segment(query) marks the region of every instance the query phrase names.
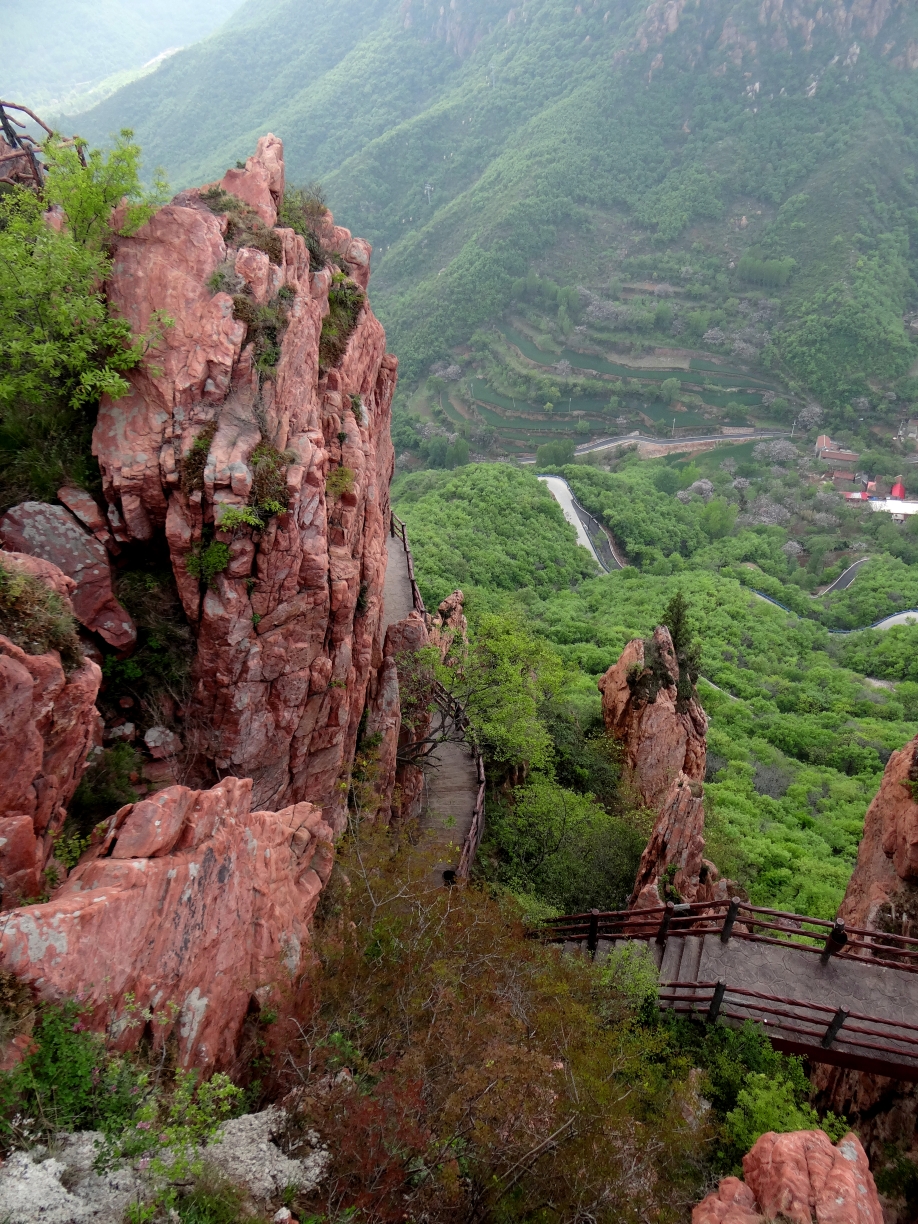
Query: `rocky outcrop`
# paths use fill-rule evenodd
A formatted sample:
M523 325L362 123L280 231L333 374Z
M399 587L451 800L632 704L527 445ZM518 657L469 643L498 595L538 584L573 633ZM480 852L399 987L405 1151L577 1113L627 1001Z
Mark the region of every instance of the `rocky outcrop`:
M90 749L101 740L101 721L94 707L101 680L100 668L88 658L68 675L56 650L34 656L0 635L0 777L0 878L3 907L8 908L25 899L39 896L44 886L42 874L52 856L54 839L65 819L65 810L78 785ZM4 568L24 571L46 583L68 606L74 583L55 566L29 556L4 552Z
M159 1045L173 1038L180 1063L212 1070L232 1068L247 1015L264 1007L276 1008L283 1018L299 998L310 949L309 925L332 864L332 830L315 806L300 802L277 812L252 811L252 781L228 778L207 792L174 785L145 801L123 807L96 835L94 844L49 902L9 912L0 931L1 962L46 1001L78 996L86 1006L85 1024L107 1033L114 1048L133 1049L144 1036ZM271 1028L278 1042L285 1038L283 1022Z
M778 1219L808 1224L883 1224L883 1213L864 1150L857 1136L850 1132L835 1146L822 1130L763 1134L743 1160L744 1182L729 1176L692 1211L692 1224L759 1224Z
M918 935L918 736L889 758L881 786L867 811L856 865L838 914L848 923L913 937Z
M120 651L135 644L137 633L131 617L115 598L112 588L112 578L107 549L96 534L91 535L66 507L31 501L13 507L0 518L0 541L5 549L30 555L52 563L73 581L72 600L74 614L84 627L102 637L105 642ZM98 518L90 530L98 532L105 527L96 507ZM85 493L84 516L89 516L85 504L95 505Z
M850 925L918 938L918 736L889 758L879 790L867 811L856 865L838 915ZM915 1085L864 1072L819 1065L811 1073L819 1105L849 1118L856 1125L874 1161L882 1161L890 1148L914 1149L918 1144L918 1090Z
M715 869L703 859L704 837L703 777L705 772L707 718L693 690L686 700L679 699L679 667L668 628L657 626L648 642L638 638L628 643L619 660L599 680L606 731L624 747L626 768L640 802L658 814L642 858L630 904L640 908L652 907L672 898L687 901L719 899L727 894L727 883L718 879Z
M166 537L179 592L197 643L193 696L184 714L189 773L203 786L226 774L252 777L256 805L275 808L306 799L317 803L337 830L344 824L343 795L369 684L378 665L389 485L394 463L388 422L398 363L386 353L384 331L365 302L340 357L321 344L331 302L368 285L371 247L325 216L318 221L320 243L338 254L350 278L342 285L337 266L313 267L304 239L291 229L273 228L284 189L282 145L268 135L242 169L230 170L217 189L183 192L131 237L118 238L107 293L112 306L139 332L156 331L158 317L173 320L140 368L129 373L130 392L118 401L103 400L94 435L110 523L119 543Z

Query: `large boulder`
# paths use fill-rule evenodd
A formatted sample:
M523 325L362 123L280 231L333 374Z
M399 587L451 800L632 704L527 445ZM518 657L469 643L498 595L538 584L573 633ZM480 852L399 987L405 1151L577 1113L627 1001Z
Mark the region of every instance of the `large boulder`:
M0 964L47 1001L80 996L86 1008L85 1024L107 1034L114 1048L133 1049L146 1033L158 1046L173 1037L180 1064L214 1070L233 1067L246 1015L263 1007L277 1008L283 1019L272 1031L280 1041L288 1037L283 1018L297 1004L310 958L310 922L333 862L332 831L313 804L297 803L277 812L251 810L252 780L228 778L207 792L176 785L118 811L98 834L94 844L50 901L9 912L0 930ZM156 1019L145 1026L143 1015Z
M7 908L42 893L42 873L52 856L54 839L66 817L66 807L75 792L91 748L101 740L101 720L94 706L101 681L100 668L87 657L68 673L56 650L32 655L6 637L0 635L0 775L4 779L0 792L0 904ZM26 555L2 553L4 569L27 573L47 586L70 611L69 595L75 584L52 564Z
M197 642L192 691L182 737L196 784L203 786L228 773L253 778L256 805L275 809L304 799L318 803L337 830L344 826L346 784L368 691L382 662L381 619L389 515L388 488L395 461L388 428L398 362L386 353L383 328L365 303L342 355L332 355L319 343L333 285L330 267L313 267L304 239L292 230L273 227L285 184L281 141L267 135L243 167L227 173L221 188L254 210L240 228L238 204L231 219L218 192L185 190L136 233L117 239L107 299L139 334L155 326L155 311L174 320L143 364L127 374L130 391L116 402L103 399L93 437L111 522L118 521L118 540L166 539L181 600ZM318 221L321 245L340 252L356 286L368 284L370 249L325 216ZM258 313L266 303L286 317L270 365L265 357ZM250 506L260 498L274 507L260 528L242 523L220 530L226 510ZM189 570L211 540L228 548L225 564L207 583ZM343 482L325 490L330 471L347 468Z
M83 626L101 636L108 644L120 650L130 648L136 641L136 629L130 616L114 597L108 552L99 539L89 534L74 515L66 507L31 501L20 504L7 511L0 520L0 541L5 549L31 555L52 563L73 581L72 601L74 614Z
M849 1133L835 1146L822 1130L781 1133L769 1132L761 1136L743 1160L744 1183L733 1176L722 1180L717 1191L709 1195L693 1209L692 1224L760 1224L781 1218L799 1224L883 1224L883 1213L864 1149L855 1133Z

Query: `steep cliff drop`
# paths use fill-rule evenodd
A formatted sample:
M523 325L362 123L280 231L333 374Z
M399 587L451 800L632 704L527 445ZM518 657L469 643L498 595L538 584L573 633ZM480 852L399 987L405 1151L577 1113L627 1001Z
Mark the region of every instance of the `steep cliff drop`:
M838 915L848 924L918 939L918 736L889 758L879 790L867 811L857 862ZM873 1163L882 1166L892 1150L907 1151L914 1161L918 1154L918 1086L879 1075L818 1065L811 1074L818 1106L844 1114L858 1129Z
M318 804L336 832L344 822L342 782L348 771L371 677L378 666L389 486L394 460L388 425L398 363L385 352L385 334L366 301L371 248L323 213L314 222L325 265L308 250L303 235L275 224L284 193L283 145L269 134L243 168L231 170L217 187L181 193L134 236L118 240L108 292L112 305L140 333L171 319L122 400L102 402L94 437L111 522L119 541L151 541L165 535L183 605L197 641L193 697L185 716L188 780L205 785L229 774L253 779L253 803L264 808L308 800Z
M608 734L623 745L627 769L639 800L657 815L653 830L641 860L630 905L637 908L649 908L671 899L686 902L720 899L728 894L728 882L720 879L715 866L703 858L704 838L703 778L705 774L707 718L692 686L690 696L679 697L680 667L668 628L658 625L648 642L638 638L628 643L619 660L599 679L604 720Z
M246 1017L269 1005L283 1014L297 1006L310 958L310 920L331 868L334 839L345 827L351 771L363 712L393 760L400 727L398 680L381 649L389 487L395 461L388 428L397 367L367 300L371 249L315 206L303 231L276 225L284 194L283 146L269 134L243 168L229 171L220 184L181 193L132 236L117 239L107 297L134 329L157 337L123 399L102 402L92 444L104 479L105 511L79 490L60 490L60 508L25 502L0 523L4 544L31 554L3 553L5 567L23 566L68 600L85 629L129 653L136 630L112 594L108 554L167 553L195 645L192 700L175 714L181 736L164 727L181 781L116 812L92 832L89 850L44 903L9 908L38 897L55 838L98 732L99 666L85 657L66 672L58 653L32 655L0 637L0 754L16 784L5 788L0 823L0 863L7 909L0 933L0 964L46 1000L81 997L90 1023L119 1048L135 1046L150 1027L156 1044L174 1038L182 1064L232 1069ZM384 777L381 815L391 814L393 777Z

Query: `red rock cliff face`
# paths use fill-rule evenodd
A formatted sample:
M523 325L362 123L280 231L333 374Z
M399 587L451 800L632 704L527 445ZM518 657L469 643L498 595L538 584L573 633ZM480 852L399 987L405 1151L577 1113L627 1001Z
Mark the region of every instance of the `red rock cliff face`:
M370 677L381 661L379 637L389 486L394 460L389 434L390 406L396 380L396 360L386 354L384 331L366 303L337 367L320 368L320 338L333 284L331 268L313 269L304 240L291 229L274 228L284 188L283 148L277 138L267 136L243 169L228 171L221 188L251 206L271 232L265 250L242 245L219 201L211 209L198 192L184 192L132 237L119 239L108 293L111 304L140 332L164 315L174 320L141 368L130 375L130 395L102 405L93 439L116 540L146 541L165 535L181 597L197 641L194 696L186 715L187 775L205 785L229 774L253 779L255 805L275 808L308 799L320 806L335 829L343 826L343 792ZM226 510L251 504L259 457L266 449L281 457L286 476L282 512L271 515L262 528L219 526ZM249 316L261 306L282 302L287 321L275 367L257 369L253 328L238 318L240 296ZM340 255L352 281L367 287L371 247L325 216L321 242ZM229 564L207 585L189 572L189 563L213 542L229 546ZM326 493L326 477L341 464L353 473L352 487L333 497ZM190 458L200 460L198 481L189 478ZM211 286L221 282L233 290L235 296Z
M918 803L914 800L918 789L918 736L889 758L880 789L867 811L856 865L838 915L849 924L918 938ZM818 1105L846 1115L857 1127L873 1159L884 1160L888 1144L904 1145L914 1157L918 1139L918 1088L914 1085L863 1072L818 1065L812 1075Z
M0 636L0 827L0 904L4 909L41 894L44 884L42 873L52 856L54 837L64 822L67 807L78 785L90 749L101 740L101 721L94 705L101 681L100 668L88 658L68 676L56 651L38 655L28 654L4 636ZM75 583L49 562L12 552L2 552L3 566L12 571L23 570L45 582L71 608L69 598Z
M11 911L0 928L0 962L47 1001L78 997L86 1005L85 1024L106 1033L113 1048L133 1049L145 1034L143 1012L154 1017L146 1033L157 1045L174 1036L182 1065L215 1070L232 1068L247 1015L269 1007L281 1013L281 1030L273 1036L283 1042L288 1016L300 1000L310 956L310 922L333 862L332 831L313 804L297 803L278 812L252 811L252 781L231 778L203 793L175 785L144 801L121 808L95 837L95 844L49 902Z
M716 869L703 859L704 837L703 779L705 774L707 718L695 694L682 704L677 697L678 665L668 628L657 626L647 647L642 639L631 640L618 660L599 681L604 719L608 733L623 745L627 766L640 800L658 815L641 861L630 904L641 908L656 906L674 894L684 901L707 900L726 895L726 883L717 879Z

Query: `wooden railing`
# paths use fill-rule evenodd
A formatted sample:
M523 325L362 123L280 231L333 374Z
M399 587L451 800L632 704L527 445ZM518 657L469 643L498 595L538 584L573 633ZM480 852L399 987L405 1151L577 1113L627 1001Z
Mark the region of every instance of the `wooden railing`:
M599 940L642 939L664 944L668 938L717 934L725 942L732 938L804 950L825 959L833 956L866 959L872 964L918 973L918 939L849 925L839 920L825 920L751 905L736 898L729 901L666 905L640 910L580 913L549 920L544 925L545 938L555 942L583 942L594 952Z
M787 1053L802 1055L812 1062L822 1062L918 1082L918 1024L864 1014L856 1011L729 985L725 982L679 982L660 983L659 998L661 1008L700 1017L711 1023L719 1019L737 1022L752 1020L761 1024L775 1047Z
M458 878L468 878L484 833L486 777L483 757L474 739L469 735L470 727L466 713L460 703L454 699L440 683L434 686L433 700L442 709L446 711L466 737L466 741L471 747L476 770L477 791L470 828L464 840L459 863L455 873ZM429 625L430 619L415 577L413 559L404 522L390 511L390 534L401 541L406 556L408 577L410 581L414 608L424 617L425 623Z

